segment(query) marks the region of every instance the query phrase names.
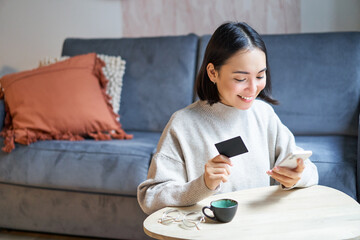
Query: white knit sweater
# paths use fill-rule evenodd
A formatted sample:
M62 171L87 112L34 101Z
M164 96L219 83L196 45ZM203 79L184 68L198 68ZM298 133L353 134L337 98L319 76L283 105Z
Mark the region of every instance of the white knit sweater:
M269 104L256 99L251 108L247 110L241 110L218 103L211 106L204 101L198 101L181 110L174 113L163 132L158 145L157 151L152 160L148 174L148 179L138 186L138 202L145 213L149 214L166 206L184 206L191 205L213 194L222 193L251 188L273 185L274 181L265 172L272 168L277 160L283 159L289 152L301 149L296 146L293 134L281 122ZM228 182L222 184L214 191L207 188L204 181L204 166L206 162L219 154L214 144L237 136L241 136L249 152L231 158L233 164ZM300 180L294 187L307 187L318 183L317 167L309 160L305 160L305 169Z

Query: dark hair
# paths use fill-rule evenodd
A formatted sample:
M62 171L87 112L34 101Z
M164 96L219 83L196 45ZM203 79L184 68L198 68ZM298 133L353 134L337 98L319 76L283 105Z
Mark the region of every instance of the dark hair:
M266 77L267 80L265 88L259 93L258 97L269 103L276 105L279 102L271 97L271 80L266 47L264 42L258 33L248 25L242 22L237 23L233 22L227 22L218 27L212 36L206 48L202 65L197 76L195 86L197 94L201 100L207 100L211 105L220 101L219 92L218 94L217 86L212 83L209 78L207 72L207 64L212 63L217 71L221 66L225 64L227 60L240 50L245 49L257 48L261 50L265 53L267 66Z

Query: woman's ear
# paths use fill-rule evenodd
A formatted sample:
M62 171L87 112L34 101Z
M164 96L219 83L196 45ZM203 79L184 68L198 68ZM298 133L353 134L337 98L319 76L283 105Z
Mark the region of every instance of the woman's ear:
M218 73L215 68L213 64L211 63L209 63L206 68L207 72L207 74L210 80L211 80L215 85L218 77Z

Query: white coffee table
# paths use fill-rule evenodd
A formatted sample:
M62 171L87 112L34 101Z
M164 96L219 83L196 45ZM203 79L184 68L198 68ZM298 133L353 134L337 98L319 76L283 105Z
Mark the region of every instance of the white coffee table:
M218 239L222 240L229 239L345 239L360 239L360 205L353 199L347 195L335 189L323 186L315 186L308 188L286 191L282 190L277 186L258 188L217 195L212 196L203 200L194 206L176 208L182 212L201 211L202 207L208 205L212 200L224 198L230 198L238 201L239 205L236 215L230 223L220 223L207 219L205 223L200 224L201 230L197 230L196 228L188 229L182 227L182 223L173 223L169 225L164 225L158 222L164 211L175 208L176 207L170 207L162 209L148 216L144 222L144 230L146 234L153 238L160 239Z

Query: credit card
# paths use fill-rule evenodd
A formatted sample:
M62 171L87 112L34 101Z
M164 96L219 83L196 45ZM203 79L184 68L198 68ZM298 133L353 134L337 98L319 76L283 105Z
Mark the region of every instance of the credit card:
M226 156L230 158L244 153L248 152L248 150L245 145L243 141L240 136L238 136L233 138L214 144L220 154Z

